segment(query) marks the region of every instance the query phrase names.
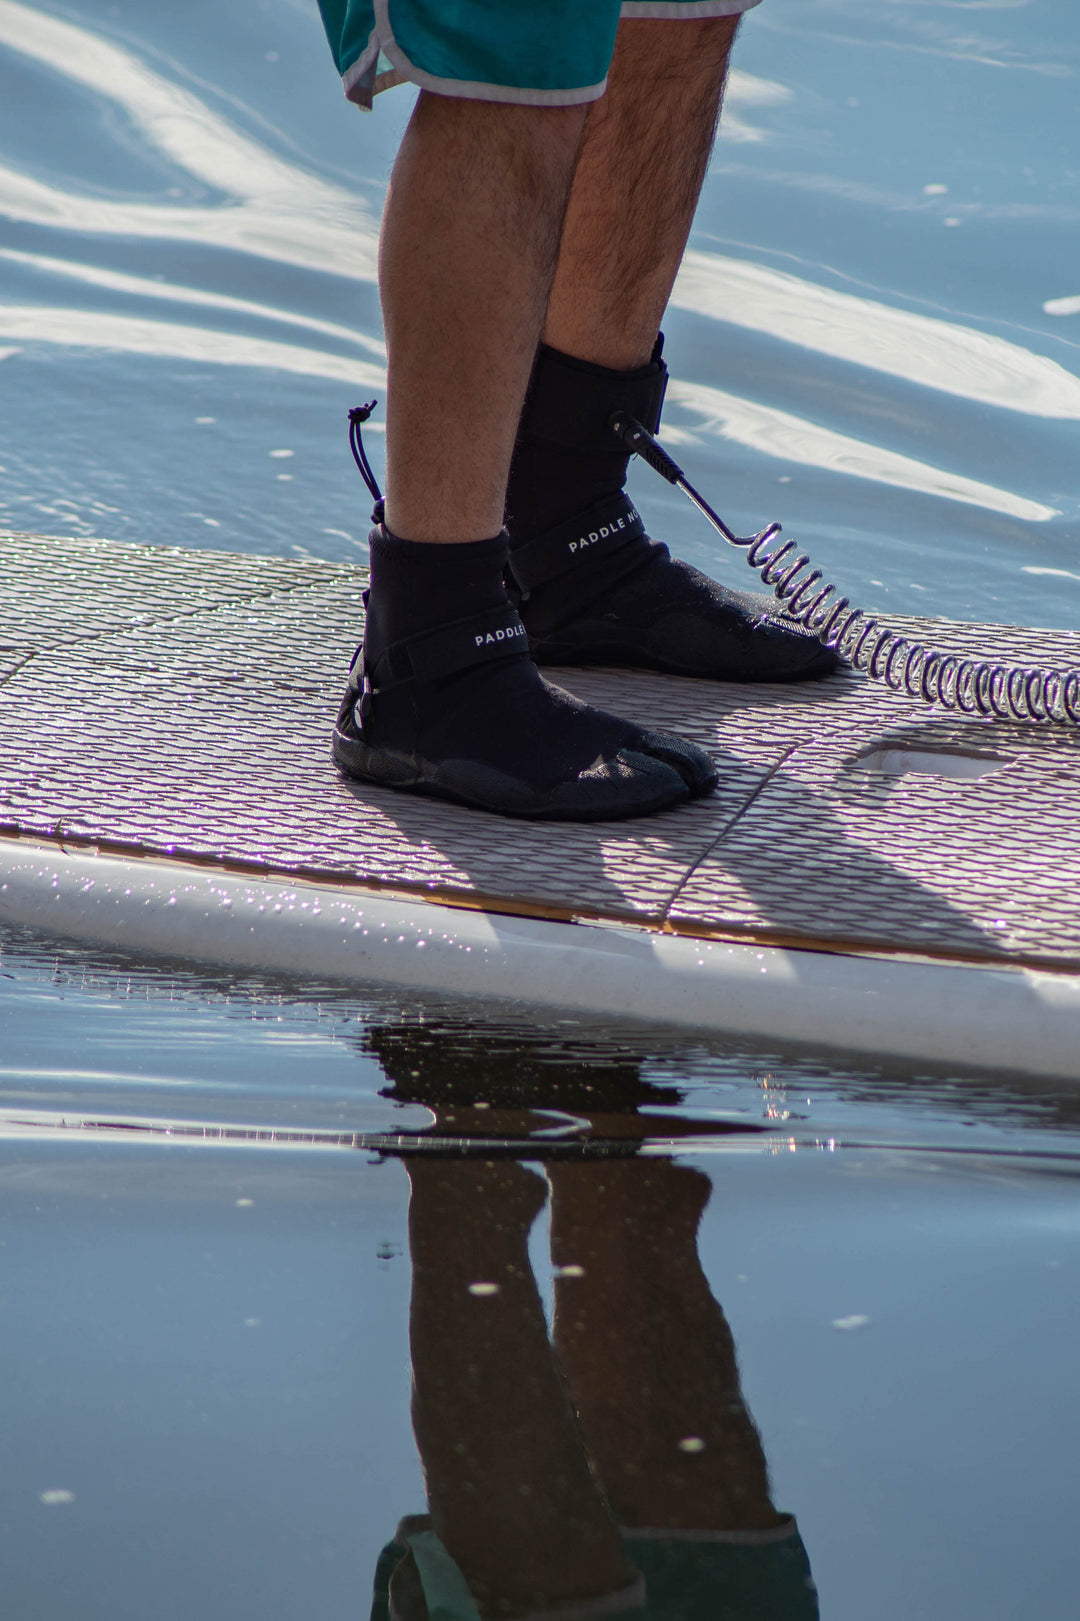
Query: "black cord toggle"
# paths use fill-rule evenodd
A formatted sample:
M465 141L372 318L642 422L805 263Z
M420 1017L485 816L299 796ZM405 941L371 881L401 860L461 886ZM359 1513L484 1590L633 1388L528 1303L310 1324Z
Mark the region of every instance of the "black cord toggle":
M360 406L352 408L348 411L350 448L354 459L367 488L376 505L373 517L376 523L382 522L383 512L383 497L367 456L361 433L361 425L368 420L378 401L373 400Z

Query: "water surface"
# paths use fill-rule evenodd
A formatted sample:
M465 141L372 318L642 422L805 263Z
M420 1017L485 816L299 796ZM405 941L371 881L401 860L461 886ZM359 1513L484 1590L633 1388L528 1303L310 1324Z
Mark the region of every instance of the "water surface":
M1078 18L1065 0L959 4L952 0L770 0L745 21L721 140L666 331L674 384L666 424L692 472L740 530L778 516L868 606L1072 627L1077 621L1075 427L1080 411L1080 292L1075 273ZM57 10L6 0L0 11L0 351L0 397L9 402L0 476L0 519L26 528L335 558L363 555L367 512L341 433L346 408L381 385L380 332L374 274L378 211L411 92L388 93L368 118L340 98L313 6L279 0L229 16L202 0L177 8L81 3ZM737 579L744 568L643 469L635 483L653 524L692 557Z
M18 1620L366 1615L376 1562L402 1516L466 1500L480 1546L503 1551L489 1582L536 1559L537 1527L555 1526L544 1569L562 1580L581 1520L552 1461L565 1373L582 1421L571 1424L619 1511L659 1516L664 1527L728 1528L713 1552L740 1548L740 1528L794 1514L825 1617L1014 1617L1037 1590L1040 1616L1068 1616L1074 1607L1075 1381L1080 1220L1077 1093L1068 1083L842 1064L827 1056L744 1049L655 1028L461 1001L371 994L128 960L9 932L0 963L0 1211L5 1378L0 1554L6 1613ZM763 1612L724 1556L695 1601L684 1571L672 1615L801 1621L817 1601L803 1585Z

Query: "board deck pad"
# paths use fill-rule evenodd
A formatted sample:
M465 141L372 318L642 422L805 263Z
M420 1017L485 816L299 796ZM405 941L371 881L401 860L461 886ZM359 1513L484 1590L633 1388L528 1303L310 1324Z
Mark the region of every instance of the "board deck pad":
M174 860L401 893L523 916L626 922L700 937L1074 969L1080 966L1080 729L957 719L848 672L802 686L745 686L609 670L548 672L577 696L650 726L678 732L710 750L720 770L713 797L642 821L587 825L520 822L345 781L329 761L330 731L362 625L362 567L0 532L0 837ZM1026 665L1080 666L1080 635L882 615L884 622L945 649ZM927 753L985 775L956 777L925 770ZM887 770L868 768L867 756L885 751Z

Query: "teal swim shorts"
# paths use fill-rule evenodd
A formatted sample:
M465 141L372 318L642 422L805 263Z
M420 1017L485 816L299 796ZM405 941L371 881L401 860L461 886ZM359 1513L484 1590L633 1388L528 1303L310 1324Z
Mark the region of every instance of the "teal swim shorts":
M558 1606L580 1621L820 1621L817 1594L807 1555L793 1518L772 1531L746 1532L624 1530L624 1548L639 1577L620 1593ZM371 1621L412 1621L416 1615L429 1621L481 1621L481 1613L461 1571L432 1529L429 1516L407 1516L380 1556L375 1577ZM411 1561L424 1602L392 1603L391 1578L405 1561ZM551 1621L553 1610L538 1617L524 1617L522 1621Z
M591 101L602 95L620 18L689 19L738 15L758 4L760 0L319 0L323 20L347 98L368 109L376 92L404 82L458 98L566 107Z

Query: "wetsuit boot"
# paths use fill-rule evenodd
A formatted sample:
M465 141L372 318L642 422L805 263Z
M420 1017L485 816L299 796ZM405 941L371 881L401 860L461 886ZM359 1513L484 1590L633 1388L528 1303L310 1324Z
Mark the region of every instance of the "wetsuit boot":
M544 680L529 654L526 630L505 596L506 536L462 544L417 543L396 537L381 524L370 535L371 580L363 645L356 655L335 730L332 755L343 773L360 780L515 817L576 821L619 819L654 813L711 791L717 779L714 764L703 750L675 736L650 731L589 706Z
M629 456L608 424L616 409L627 412L656 433L667 380L659 339L650 365L631 372L616 372L541 345L519 427L508 491L511 595L526 628L533 657L542 665L611 665L653 669L676 675L751 682L785 682L823 677L838 667L837 656L783 615L771 598L727 589L687 563L672 559L667 546L648 537L642 520L624 489Z

